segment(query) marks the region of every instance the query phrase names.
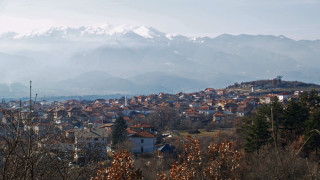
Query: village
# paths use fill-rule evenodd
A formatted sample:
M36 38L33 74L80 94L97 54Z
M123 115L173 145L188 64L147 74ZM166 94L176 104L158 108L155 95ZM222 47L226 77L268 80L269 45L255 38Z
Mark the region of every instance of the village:
M257 93L256 89L252 86L247 90L207 88L203 91L191 93L186 93L180 92L176 94L161 93L157 94L135 96L128 98L125 96L118 99L97 99L93 101L81 100L69 100L61 102L53 101L54 102L42 101L38 102L32 101L2 101L0 116L2 125L0 130L1 140L4 141L8 137L13 137L20 131L32 130L37 138L38 142L38 146L47 148L52 152L62 152L69 155L70 165L77 164L84 164L89 157L88 150L94 151L99 160L107 157L108 153L112 153L112 132L114 128L114 124L119 117L123 118L127 125L127 134L130 145L129 149L132 153L139 154L164 151L170 149L171 146L163 143L162 139L166 137L172 137L172 130L186 130L192 132L199 132L198 129L205 129L208 131L220 128L233 128L235 122L246 115L254 112L260 105L271 103L276 97L280 102L285 103L290 99L299 98L300 91L288 91L276 93ZM156 124L161 127L158 127L150 119L155 118L154 114L158 111L157 118L162 122L163 121L158 109L169 110L174 110L174 115L169 115L177 119L175 124L164 128L164 124ZM7 147L1 146L2 150Z

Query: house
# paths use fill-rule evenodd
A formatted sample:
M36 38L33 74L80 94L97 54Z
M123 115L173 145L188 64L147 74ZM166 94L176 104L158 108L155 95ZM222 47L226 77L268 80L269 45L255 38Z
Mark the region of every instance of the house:
M207 106L202 106L201 108L200 106L199 113L200 114L207 115L211 115L215 113L215 109L214 111L211 107Z
M277 96L273 94L268 94L270 95L265 96L264 101L266 104L270 104L273 100L274 101Z
M66 131L74 128L74 126L75 125L66 123L62 123L56 126L62 131Z
M136 133L129 136L129 140L133 143L132 152L135 153L143 153L154 152L156 149L156 145L155 147L156 141L156 136L144 130L141 131Z
M93 152L98 156L102 158L106 156L107 150L108 149L107 140L109 136L109 134L107 130L103 128L96 129L94 128L89 128L85 129L74 129L75 143L75 152L74 157L76 160L80 159L91 158L86 156L89 152Z
M251 108L247 108L250 106L242 106L238 107L238 108L236 112L236 116L239 117L243 117L251 111Z
M277 95L277 96L280 102L282 102L289 99L291 97L291 93L287 92L283 92L278 94Z
M214 104L214 100L210 99L206 101L207 105L209 106L213 106Z
M212 88L206 88L205 91L207 93L212 93L216 91L216 89Z
M63 109L57 109L53 111L54 117L54 119L56 119L60 117L67 117L68 113Z
M112 123L107 123L102 125L98 128L105 128L103 129L107 130L107 131L111 136L112 132L113 128L114 128L114 124Z
M225 110L230 111L233 113L235 113L237 111L238 105L239 104L233 103L227 103L224 108Z
M141 102L145 101L146 97L142 95L140 96L138 96L138 102L143 103Z
M224 89L219 89L217 92L218 95L225 95L226 94L226 90Z
M298 96L304 91L294 91L294 96Z
M158 157L159 159L163 159L165 154L171 154L173 153L175 148L174 146L170 146L169 144L166 144L162 146L157 149Z
M74 107L72 107L67 110L68 116L69 117L77 115L75 116L77 116L81 114L82 113L80 108Z
M106 102L106 100L104 99L96 99L94 102L94 104L105 104Z
M162 99L166 98L167 95L163 92L160 92L158 95L158 97Z
M217 112L219 113L215 113L213 116L213 122L220 122L225 120L227 116L227 115L221 112Z
M197 103L193 102L194 103L189 104L189 107L194 108L199 108L201 105Z
M204 121L204 116L199 114L192 114L187 117L187 118L191 120L192 122L199 121Z

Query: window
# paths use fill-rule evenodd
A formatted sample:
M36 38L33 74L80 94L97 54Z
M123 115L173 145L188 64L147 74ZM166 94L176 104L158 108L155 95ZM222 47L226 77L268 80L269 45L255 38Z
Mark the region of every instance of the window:
M141 146L141 152L145 151L144 150L143 146Z
M144 139L141 139L141 143L144 143Z
M98 138L94 138L94 141L98 141Z

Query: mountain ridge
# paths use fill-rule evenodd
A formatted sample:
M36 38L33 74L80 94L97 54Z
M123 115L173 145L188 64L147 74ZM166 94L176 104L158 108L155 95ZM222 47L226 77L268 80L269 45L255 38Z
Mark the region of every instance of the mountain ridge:
M214 38L210 37L191 37L180 35L171 35L147 26L116 26L106 25L99 27L58 27L32 33L27 36L15 33L8 33L0 35L0 61L4 67L0 73L5 78L0 79L0 83L10 83L15 82L23 84L31 79L39 84L44 94L63 95L72 93L77 94L90 94L90 92L104 93L111 92L116 93L122 90L128 93L144 92L148 89L153 92L159 90L172 91L176 92L182 89L189 89L194 84L193 89L198 89L204 86L221 88L233 83L268 78L282 75L287 79L315 83L320 83L320 60L320 40L294 40L282 35L278 36L270 35L236 35L224 34ZM83 74L96 71L107 73L112 77L106 75L98 76L86 82L73 83L74 87L70 87L68 93L63 86L67 86L68 81L71 85L73 78L78 78ZM149 78L149 84L139 85L129 79L137 76ZM145 74L149 72L161 72L164 76L153 76L153 80ZM98 81L103 82L110 81L103 85L99 85ZM114 88L119 80L118 86L126 89ZM97 91L97 87L102 89Z

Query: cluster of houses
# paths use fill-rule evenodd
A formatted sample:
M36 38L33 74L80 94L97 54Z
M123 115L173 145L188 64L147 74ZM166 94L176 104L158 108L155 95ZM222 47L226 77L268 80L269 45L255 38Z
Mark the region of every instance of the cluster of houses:
M31 102L32 108L30 108L30 102L11 101L9 102L2 101L1 106L0 117L1 121L0 136L10 136L9 130L3 127L10 127L10 124L14 124L21 130L31 129L38 135L41 140L38 146L45 146L53 150L57 150L65 152L72 151L76 159L83 157L86 153L85 149L92 148L100 152L102 157L106 155L111 149L111 135L115 121L118 117L122 116L129 126L127 130L129 139L132 144L131 149L133 153L141 153L157 151L156 140L160 133L152 125L144 123L139 123L152 114L157 108L169 106L176 109L181 116L193 122L210 123L221 123L227 121L232 121L254 111L259 105L272 102L275 97L284 102L290 98L298 97L299 92L286 92L275 94L267 94L263 96L257 96L252 92L244 92L233 90L208 88L202 91L191 93L184 93L170 94L162 93L129 97L131 98L124 97L117 99L98 99L93 101L81 100L69 100L62 102L49 102L45 101L35 102Z

